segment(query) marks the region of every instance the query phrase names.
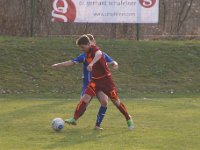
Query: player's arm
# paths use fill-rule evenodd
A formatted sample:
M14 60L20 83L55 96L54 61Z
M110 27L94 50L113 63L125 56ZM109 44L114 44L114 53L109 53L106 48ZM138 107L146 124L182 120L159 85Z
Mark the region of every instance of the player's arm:
M72 66L75 64L82 63L84 61L85 57L85 56L86 55L82 54L80 55L74 59L67 61L59 63L52 65L52 68L62 68Z
M102 56L102 52L99 50L97 50L95 54L95 56L92 61L88 66L88 68L87 66L88 71L92 71L92 68L95 63L100 60Z
M58 68L62 68L71 66L75 64L72 60L68 60L70 61L67 61L59 63L54 64L50 67L57 69Z
M105 58L107 63L111 65L113 69L117 70L119 67L118 63L109 56L108 54L104 53L102 54L104 54L104 58Z

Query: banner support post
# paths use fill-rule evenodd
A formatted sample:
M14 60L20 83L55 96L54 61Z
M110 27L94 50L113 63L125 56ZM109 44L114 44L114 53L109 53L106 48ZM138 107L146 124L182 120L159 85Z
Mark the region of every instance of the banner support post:
M138 23L136 23L136 38L138 42L140 39L140 24Z

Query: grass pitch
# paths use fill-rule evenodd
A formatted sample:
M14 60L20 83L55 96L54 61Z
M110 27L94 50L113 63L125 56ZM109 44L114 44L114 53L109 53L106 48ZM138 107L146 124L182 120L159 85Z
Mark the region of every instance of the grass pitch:
M56 71L49 67L54 63L71 59L79 55L74 38L43 38L37 37L33 38L13 37L0 36L0 150L92 150L182 150L200 150L200 144L200 71L200 41L149 41L113 40L97 39L98 45L118 62L120 67L118 71L111 70L120 95L120 97L131 97L125 101L129 111L134 117L136 128L133 132L128 132L125 120L116 108L110 103L108 111L103 123L104 132L97 132L93 130L99 105L96 99L91 103L86 113L79 121L77 127L67 126L62 132L58 133L54 132L51 128L51 120L56 117L66 118L71 116L77 104L79 97L82 80L81 75L82 69L82 65L72 68ZM41 99L34 97L43 97ZM148 98L139 98L141 97L150 97Z
M82 118L78 121L78 125L74 127L66 125L63 131L59 133L54 132L51 127L51 120L55 117L61 117L63 118L70 117L73 112L77 102L76 100L54 99L20 99L0 98L0 150L41 150L45 149L50 150L100 150L104 149L109 150L178 150L200 150L200 97L195 98L190 98L150 99L129 99L124 101L128 107L129 112L133 114L136 127L136 129L131 132L127 130L125 120L111 102L110 103L107 113L102 125L105 129L101 132L93 130L99 105L96 99L92 101L88 109Z

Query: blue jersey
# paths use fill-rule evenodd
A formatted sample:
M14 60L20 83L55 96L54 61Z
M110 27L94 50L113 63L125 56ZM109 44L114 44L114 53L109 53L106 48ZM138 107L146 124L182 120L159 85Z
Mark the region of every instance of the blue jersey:
M91 80L92 78L92 76L91 71L90 73L87 69L88 64L89 65L86 60L86 56L85 53L80 54L77 58L76 58L71 61L77 64L78 63L83 63L83 83L82 94L80 95L83 95L85 90L87 87L87 86ZM114 62L113 61L113 59L105 53L103 53L104 57L108 63Z

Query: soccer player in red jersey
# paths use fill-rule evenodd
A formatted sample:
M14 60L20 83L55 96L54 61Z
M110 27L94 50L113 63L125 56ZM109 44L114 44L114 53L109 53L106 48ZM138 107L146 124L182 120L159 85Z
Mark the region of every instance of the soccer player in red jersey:
M124 116L127 122L128 127L131 131L134 127L132 118L129 114L125 106L120 100L114 83L112 79L111 74L105 59L102 54L102 52L100 48L95 45L92 45L87 35L82 35L76 42L79 47L80 47L81 51L85 52L86 56L86 59L89 65L88 65L87 69L92 72L92 79L89 84L84 94L76 108L74 114L74 116L70 118L65 120L65 122L69 124L76 125L76 121L82 116L85 111L87 106L91 100L96 94L99 91L103 91L112 101L119 110Z
M87 66L89 65L86 60L86 55L85 53L81 53L78 57L72 60L66 61L61 63L57 63L53 65L52 64L52 68L56 69L64 67L68 67L73 65L76 64L83 63L83 85L82 89L81 96L83 96L86 89L92 78L92 73L87 70ZM101 104L101 105L98 112L95 126L94 130L102 130L104 129L100 127L105 115L107 110L108 100L108 96L104 93L102 91L98 91L98 92L96 95L98 99ZM103 53L103 55L106 61L111 65L113 69L117 70L118 68L118 63L111 58L110 56L105 53ZM89 34L87 34L88 38L90 39L90 43L93 45L96 45L96 41L93 35Z

